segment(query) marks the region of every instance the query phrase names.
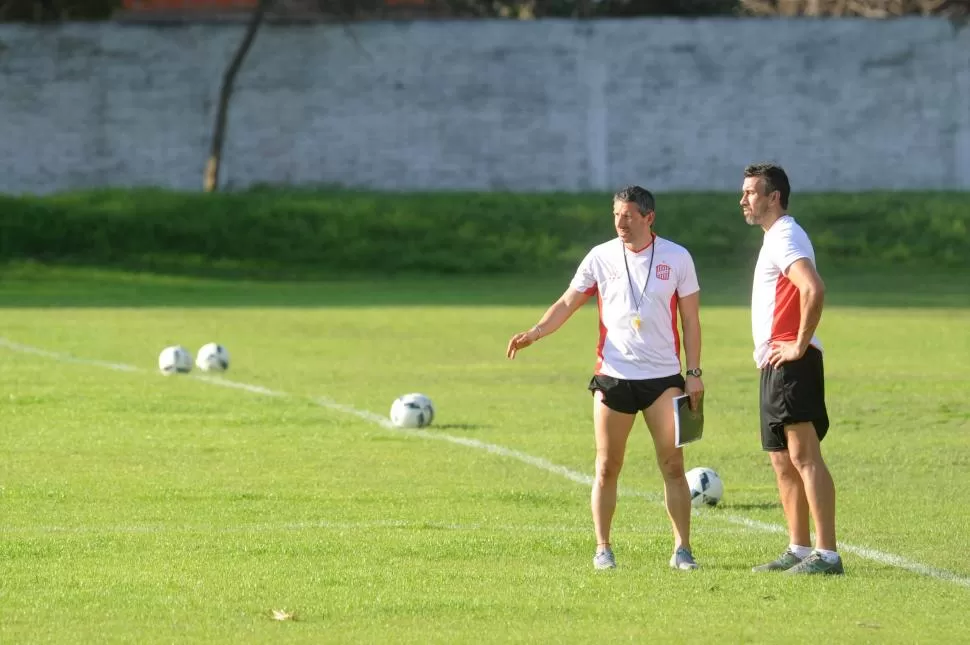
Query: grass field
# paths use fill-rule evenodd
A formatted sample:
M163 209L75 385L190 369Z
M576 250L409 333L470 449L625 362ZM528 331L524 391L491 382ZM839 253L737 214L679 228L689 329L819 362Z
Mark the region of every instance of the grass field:
M590 643L594 642L719 643L970 643L970 511L970 414L968 410L970 339L970 274L950 272L942 279L910 274L831 275L822 326L832 430L823 447L838 487L838 522L847 575L836 579L797 579L749 573L750 566L778 554L787 542L770 466L757 441L757 373L752 366L746 273L701 271L707 428L704 440L686 449L687 466L712 466L723 477L727 491L720 507L695 514L693 543L702 570L678 573L667 568L671 542L648 436L641 424L631 439L613 534L619 569L594 573L588 497L593 455L588 380L594 357L596 306L583 308L560 332L508 362L503 353L508 336L531 325L564 287L569 277L405 280L268 285L15 265L0 276L0 643ZM223 380L158 374L154 361L161 347L179 342L193 350L212 339L228 346L234 362ZM438 413L434 425L420 433L389 429L383 420L394 397L414 390L432 396ZM273 609L295 612L296 621L273 621Z

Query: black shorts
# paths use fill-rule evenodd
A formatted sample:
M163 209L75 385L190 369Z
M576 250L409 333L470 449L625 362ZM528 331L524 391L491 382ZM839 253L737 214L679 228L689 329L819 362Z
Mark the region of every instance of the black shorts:
M640 380L626 380L604 375L594 375L589 384L588 389L592 392L599 391L603 392L603 401L607 407L616 411L629 414L635 414L649 407L669 388L678 388L683 392L685 388L685 380L680 373L668 377Z
M827 432L829 424L824 395L824 375L822 353L811 345L801 359L781 364L777 369L769 365L761 369L760 398L761 438L764 451L779 451L787 449L787 439L784 426L810 421L814 426L819 440L823 439Z

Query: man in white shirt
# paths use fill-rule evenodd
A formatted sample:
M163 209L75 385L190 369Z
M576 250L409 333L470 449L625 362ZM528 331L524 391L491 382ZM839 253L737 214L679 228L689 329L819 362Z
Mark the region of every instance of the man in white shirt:
M740 205L747 224L763 228L764 237L754 274L752 294L752 327L755 365L761 370L760 407L762 448L770 455L790 536L789 548L776 560L754 567L754 571L778 571L790 574L844 574L844 570L835 540L835 485L821 453L820 443L830 427L825 403L822 345L815 333L821 317L825 287L817 271L813 247L803 228L787 212L791 184L783 168L772 164L755 164L745 168ZM809 515L816 528L815 550L810 547Z
M618 237L592 248L580 264L568 288L532 328L514 335L508 343L507 356L512 359L516 353L555 331L595 293L599 307L599 335L596 366L588 388L593 394L593 419L597 454L591 504L597 547L592 563L599 570L617 566L610 541L610 529L616 505L618 475L622 467L627 440L638 413L642 413L653 440L658 464L663 477L666 508L673 527L674 549L669 565L676 569L697 569L690 545L690 493L685 476L682 448L676 447L672 398L687 392L694 408L704 392L700 366L701 334L699 315L699 288L692 258L686 249L654 234L655 206L653 194L640 186L630 186L613 197L614 224ZM687 379L681 375L680 336L677 324L677 311L682 321Z

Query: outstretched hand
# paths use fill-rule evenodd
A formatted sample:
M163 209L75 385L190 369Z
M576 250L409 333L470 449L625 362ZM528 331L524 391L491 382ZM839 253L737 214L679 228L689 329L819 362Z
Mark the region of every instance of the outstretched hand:
M507 349L507 358L514 359L516 352L529 346L539 339L538 329L534 327L527 331L515 334L509 341Z

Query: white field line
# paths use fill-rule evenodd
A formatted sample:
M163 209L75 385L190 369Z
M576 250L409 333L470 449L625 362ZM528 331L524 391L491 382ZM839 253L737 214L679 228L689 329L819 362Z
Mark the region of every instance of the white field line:
M431 440L443 441L484 451L503 457L511 458L583 485L592 485L592 477L528 454L513 449L468 438L420 429L397 428L384 416L343 404L324 397L318 397L311 400L321 407L351 415L378 425L390 431ZM889 566L970 588L970 577L922 564L897 555L862 546L858 546L839 541L838 546L843 551ZM87 365L127 372L145 371L135 366L82 358L25 345L0 337L0 346L14 351L43 357L58 361ZM287 393L229 380L221 377L194 374L190 377L212 384L267 396L286 397ZM736 515L717 513L704 516L711 519L719 519L749 529L785 535L788 531L782 526L758 521ZM619 492L625 496L633 496L659 501L659 495L622 488Z

